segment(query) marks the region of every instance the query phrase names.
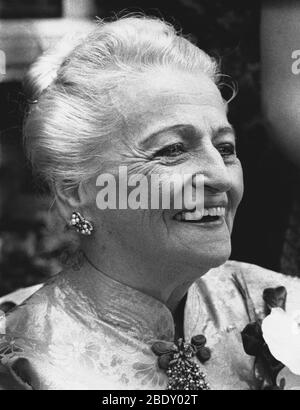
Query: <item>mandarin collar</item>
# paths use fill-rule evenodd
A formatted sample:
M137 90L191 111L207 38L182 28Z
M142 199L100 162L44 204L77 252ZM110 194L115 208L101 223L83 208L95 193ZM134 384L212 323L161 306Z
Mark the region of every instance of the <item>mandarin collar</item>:
M173 317L171 312L167 306L158 300L136 289L130 287L112 278L97 270L86 261L81 269L68 275L68 280L72 282L71 286L80 300L80 304L88 304L88 310L98 317L102 321L127 335L147 343L156 340L174 341L175 329ZM89 268L87 275L87 265Z

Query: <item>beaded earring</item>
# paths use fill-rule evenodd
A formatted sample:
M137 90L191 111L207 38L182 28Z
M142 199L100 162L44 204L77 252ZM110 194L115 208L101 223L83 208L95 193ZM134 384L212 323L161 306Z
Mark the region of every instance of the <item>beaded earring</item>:
M93 227L92 223L84 218L79 212L74 211L72 214L71 220L70 222L70 226L74 227L77 231L83 235L91 235L92 232L94 228Z

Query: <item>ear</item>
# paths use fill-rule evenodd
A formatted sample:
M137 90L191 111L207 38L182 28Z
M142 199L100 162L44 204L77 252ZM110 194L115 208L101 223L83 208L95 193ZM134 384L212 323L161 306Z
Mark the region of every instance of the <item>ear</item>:
M54 189L57 206L60 213L65 221L69 221L71 217L73 211L82 211L88 202L88 195L85 184L81 182L77 187L66 188L61 184L55 184Z

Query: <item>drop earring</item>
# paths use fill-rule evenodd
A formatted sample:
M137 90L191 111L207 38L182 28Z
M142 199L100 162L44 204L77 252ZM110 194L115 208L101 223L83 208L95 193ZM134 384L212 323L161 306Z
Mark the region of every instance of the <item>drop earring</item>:
M91 234L94 229L92 223L86 219L78 212L74 211L72 214L71 220L70 222L70 226L74 227L77 231L83 235L91 235Z

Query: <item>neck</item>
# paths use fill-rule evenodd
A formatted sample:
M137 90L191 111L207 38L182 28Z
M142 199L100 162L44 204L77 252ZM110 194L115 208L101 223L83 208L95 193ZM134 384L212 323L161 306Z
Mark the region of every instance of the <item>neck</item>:
M168 309L172 312L173 316L180 302L186 294L189 288L194 281L201 276L206 273L208 269L201 269L201 267L191 267L186 265L175 264L170 260L157 258L152 256L148 258L145 254L140 257L136 254L132 255L128 252L124 255L120 252L113 252L109 257L107 252L94 252L89 246L84 252L89 263L94 269L123 284L139 291L158 300L168 307Z

